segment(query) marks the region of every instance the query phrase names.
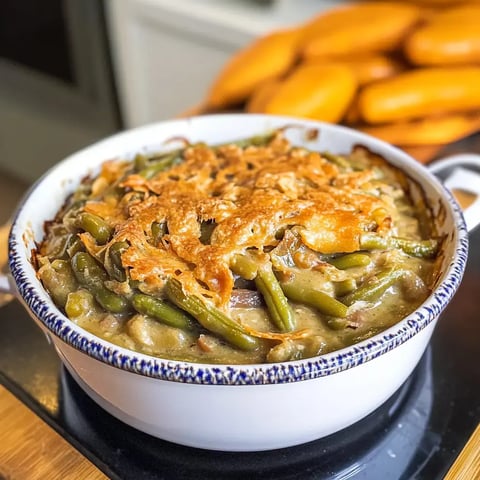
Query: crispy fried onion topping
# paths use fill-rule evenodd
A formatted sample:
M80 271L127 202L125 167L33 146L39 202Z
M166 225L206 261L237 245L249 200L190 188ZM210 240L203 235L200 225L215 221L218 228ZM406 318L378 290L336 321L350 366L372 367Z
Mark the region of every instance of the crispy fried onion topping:
M267 146L241 148L233 144L215 148L202 145L188 147L184 153L184 161L147 179L137 174L129 175L121 184L127 193L115 205L109 198L87 204L86 209L107 219L116 232L110 243L125 241L131 246L122 254L123 265L128 269L130 278L142 282L144 291L162 291L166 278L174 275L182 284L184 291L202 296L219 306L227 306L235 280L229 266L233 255L255 248L264 253L278 245L284 231L292 228L309 249L326 254L359 250L360 235L366 231L384 231L391 227L392 203L385 200L374 168L360 171L342 169L318 153L294 147L279 133ZM165 232L158 240L151 225L161 225Z

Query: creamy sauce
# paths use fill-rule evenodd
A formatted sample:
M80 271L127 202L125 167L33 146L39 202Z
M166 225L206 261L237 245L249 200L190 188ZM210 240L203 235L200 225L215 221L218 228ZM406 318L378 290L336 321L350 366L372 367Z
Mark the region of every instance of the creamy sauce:
M188 151L183 162L146 180L141 173L158 167L158 159L137 161L142 167L125 161L105 164L99 177L84 182L46 229L46 235L36 255L39 275L47 291L71 320L92 333L122 347L163 358L205 363L244 364L287 361L316 356L351 345L391 327L419 306L427 297L433 284L441 239L434 238L434 227L425 205L414 205L409 192L420 188L378 157L360 148L343 157L294 150L278 135L265 147L242 149L233 145L214 152L203 146ZM230 303L238 287L252 300L242 307ZM237 174L235 187L230 187L231 178L212 169L230 160L229 175ZM189 160L199 165L201 175L193 178L187 169ZM200 181L204 182L190 199L187 191ZM276 154L281 159L280 166L270 165ZM179 202L165 208L166 198Z

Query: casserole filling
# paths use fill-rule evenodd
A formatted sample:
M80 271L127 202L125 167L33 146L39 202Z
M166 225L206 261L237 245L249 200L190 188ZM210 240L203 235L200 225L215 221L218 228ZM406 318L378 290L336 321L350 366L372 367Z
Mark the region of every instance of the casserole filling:
M56 304L70 319L92 333L124 347L164 358L206 363L263 363L306 358L335 350L373 336L404 318L426 299L435 280L441 244L419 186L398 169L359 145L347 154L322 153L291 145L281 129L270 134L223 145L190 144L161 154L137 154L133 160L111 160L104 163L98 176L85 178L51 222L46 222L45 236L34 255L39 277Z

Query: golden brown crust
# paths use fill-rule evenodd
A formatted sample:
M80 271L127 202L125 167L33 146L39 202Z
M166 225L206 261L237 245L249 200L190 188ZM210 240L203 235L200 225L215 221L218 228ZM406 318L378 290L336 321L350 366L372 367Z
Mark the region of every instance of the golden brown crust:
M128 192L119 200L113 201L104 194L100 200L86 202L85 210L102 217L116 230L107 247L118 241L126 241L131 245L122 255L122 262L132 280L140 281L146 291L160 293L168 276L178 277L186 291L209 298L219 306L226 305L230 297L234 281L229 265L233 256L252 247L261 251L278 245L278 232L294 226L305 245L318 252L326 254L359 250L361 232L390 228L394 202L385 201L382 196L371 194L378 186L374 170L344 172L318 153L293 147L279 134L268 146L241 148L233 144L215 149L202 145L186 148L183 162L148 179L136 174L129 175L120 185ZM95 183L104 187L103 177L108 183L121 177L121 167L116 173L113 165L107 165ZM151 227L154 222L167 224L168 231L155 246ZM214 222L215 227L208 242L203 243L201 237L201 222ZM82 239L88 248L98 248L84 233ZM139 199L136 192L142 192L143 198Z

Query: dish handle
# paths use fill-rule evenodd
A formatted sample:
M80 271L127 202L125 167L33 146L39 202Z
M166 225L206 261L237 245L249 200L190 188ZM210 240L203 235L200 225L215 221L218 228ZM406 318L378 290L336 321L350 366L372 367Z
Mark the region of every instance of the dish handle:
M473 153L462 153L453 155L436 161L428 167L431 172L440 178L445 187L451 191L457 199L462 207L464 216L468 231L471 232L480 224L480 155Z
M8 302L14 298L14 294L15 290L9 279L9 275L6 271L8 262L8 236L10 228L10 224L6 224L0 227L0 307Z

